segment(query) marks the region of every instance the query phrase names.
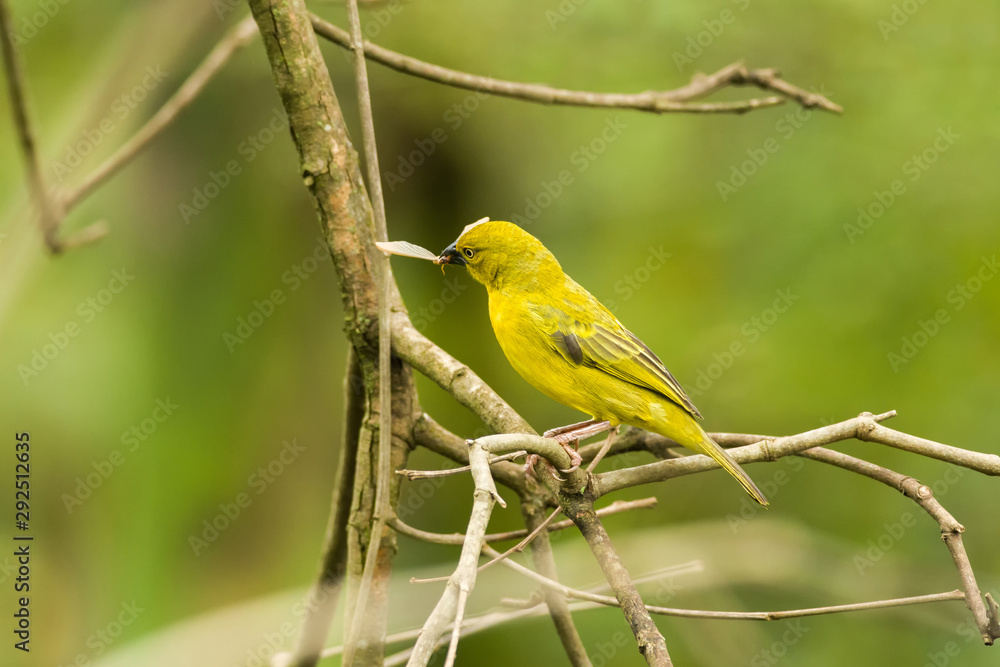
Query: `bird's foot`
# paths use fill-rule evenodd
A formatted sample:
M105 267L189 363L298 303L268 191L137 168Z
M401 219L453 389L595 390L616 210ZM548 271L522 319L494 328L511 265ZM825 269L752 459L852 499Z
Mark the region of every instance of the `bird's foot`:
M577 449L580 440L599 434L613 428L610 422L592 419L586 421L548 430L543 433L543 437L552 438L565 449L571 460L571 466L566 469L560 469L557 471L568 474L578 470L583 461ZM525 474L533 474L538 477L535 467L540 457L533 454L528 456L525 465ZM557 474L555 467L549 464L553 476L560 481L566 481Z
M541 479L536 467L536 466L540 460L544 460L554 478L561 482L566 481L558 473L556 468L546 460L536 454L529 454L524 465L524 469L525 475L534 475L537 479Z

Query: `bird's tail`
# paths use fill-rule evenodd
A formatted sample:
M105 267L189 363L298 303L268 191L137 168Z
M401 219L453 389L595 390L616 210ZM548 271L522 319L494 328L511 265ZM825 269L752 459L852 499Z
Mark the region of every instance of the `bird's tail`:
M763 494L749 476L731 456L726 450L721 447L699 427L701 438L694 446L686 445L709 456L738 481L752 498L762 506L767 507L769 503Z

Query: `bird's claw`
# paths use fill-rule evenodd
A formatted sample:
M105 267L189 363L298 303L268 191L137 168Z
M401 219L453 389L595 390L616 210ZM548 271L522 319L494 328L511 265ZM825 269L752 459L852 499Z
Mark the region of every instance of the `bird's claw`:
M539 460L543 460L538 454L529 454L524 465L524 471L526 475L531 474L540 480L540 476L535 468ZM552 475L557 481L564 482L565 478L561 477L554 466L546 460L546 462ZM579 466L579 462L574 462L574 466L569 469L560 471L566 473L575 471ZM577 453L576 457L582 462L582 458ZM574 459L571 455L571 461Z
M560 442L569 455L571 460L571 467L567 469L560 469L560 472L568 474L572 473L579 469L583 461L582 457L575 448L571 448L568 444Z

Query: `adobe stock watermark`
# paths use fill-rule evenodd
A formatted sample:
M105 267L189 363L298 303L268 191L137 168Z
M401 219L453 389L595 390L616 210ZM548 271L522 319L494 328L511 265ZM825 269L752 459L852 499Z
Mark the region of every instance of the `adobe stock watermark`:
M593 667L603 667L616 657L623 648L633 654L636 647L634 636L618 629L611 635L608 640L596 642L592 650L588 651ZM655 593L643 593L643 599L646 604L656 606L666 606L677 594L683 588L676 582L676 576L662 577L655 573L636 578L633 583L638 585L654 577L657 584ZM700 564L693 570L690 565L667 568L665 570L676 570L677 575L701 570Z
M683 73L685 68L690 65L712 46L719 37L724 33L727 27L735 22L738 16L732 9L726 8L721 11L717 18L702 20L703 30L688 37L683 51L673 51L673 61L679 72ZM744 12L750 5L752 0L731 0L740 12Z
M255 497L264 493L307 448L298 444L294 437L290 442L286 440L279 454L265 466L260 467L247 477L247 485L254 495L246 491L238 493L232 501L218 504L219 512L210 519L203 520L200 533L189 535L188 542L195 556L198 556L213 543L240 517L244 510L251 506Z
M413 325L416 330L423 333L431 323L441 316L449 305L455 302L468 286L460 281L458 277L445 277L443 286L438 296L433 299L426 305L410 310Z
M889 40L890 35L900 30L909 20L912 16L916 14L923 5L926 4L927 0L903 0L902 2L893 4L888 19L880 19L875 23L885 41Z
M32 349L30 360L26 363L19 364L17 368L19 376L25 386L40 375L71 343L82 332L83 327L95 321L115 299L136 278L125 268L112 271L111 278L104 288L80 301L75 311L79 319L68 320L61 328L47 335L48 341L38 348Z
M25 45L39 33L59 12L62 7L72 0L38 0L35 4L36 11L26 11L20 20L20 24L16 29L9 32L9 36L13 44L18 47Z
M961 136L953 131L950 125L947 129L938 128L936 137L929 146L919 153L914 154L901 165L901 171L907 178L905 182L902 178L893 179L886 190L873 190L873 200L857 209L858 215L855 223L844 223L843 228L848 240L852 245L872 227L900 197L908 192L907 182L916 183L944 153L948 151Z
M71 514L85 502L118 469L125 463L126 455L136 451L155 434L161 425L169 419L180 406L168 396L162 399L156 399L154 408L148 416L121 434L120 439L123 448L112 450L106 458L91 464L93 470L85 475L75 478L75 485L72 493L63 493L61 499L68 514Z
M622 305L633 297L635 293L648 283L654 273L660 270L673 255L664 251L663 245L656 246L649 246L645 259L632 270L616 281L613 287L615 294L619 295L621 300L611 299L603 301L609 311L616 315Z
M749 158L737 164L731 165L728 179L716 181L716 188L723 202L727 200L748 183L750 179L758 173L771 158L781 150L783 142L792 138L817 111L800 107L788 112L774 123L775 136L771 136L764 140L759 148L751 148L744 151ZM829 98L834 96L821 86L817 93Z
M809 632L810 628L804 626L801 619L792 619L785 622L786 629L783 633L780 640L775 641L771 646L762 649L751 658L750 663L751 667L769 667L775 665L787 656L789 649L794 646Z
M898 373L900 369L914 359L917 355L952 319L952 314L960 311L979 294L983 287L995 277L1000 270L1000 264L995 254L989 257L983 256L976 272L963 282L956 285L945 294L945 301L950 307L943 307L936 309L929 319L918 319L916 329L909 334L901 337L899 350L892 350L887 353L887 360L893 372Z
M405 182L450 136L444 128L439 126L434 128L426 137L414 140L414 149L405 154L400 154L397 159L398 162L395 171L383 171L383 181L393 193L397 186ZM456 131L479 109L481 102L490 96L477 91L451 106L442 116L442 121L449 127L452 132Z
M317 238L316 245L311 253L282 273L280 281L285 287L275 287L263 299L255 299L247 315L237 317L235 330L222 332L222 340L231 354L251 337L275 312L277 307L285 303L289 294L297 291L318 269L321 264L330 260L330 255L325 241L321 238Z
M544 16L549 25L554 32L560 24L566 22L576 11L581 6L587 2L587 0L561 0L555 9L546 9Z
M305 616L317 609L327 601L331 591L330 587L322 586L317 589L311 590L293 604L290 610L291 619L284 621L278 625L274 631L266 632L261 635L261 641L254 647L247 649L245 660L238 664L244 667L285 667L291 664L291 654L279 651L298 634Z
M863 575L896 546L900 543L909 530L917 523L915 515L909 511L904 511L896 521L883 524L884 532L877 537L867 541L865 551L854 556L853 561L859 575ZM945 496L954 485L958 483L965 473L963 468L953 465L949 465L947 470L940 479L928 486L933 492L935 498L939 499Z
M695 380L688 388L688 393L695 397L702 395L727 371L732 367L736 359L744 354L749 346L757 342L763 334L770 330L783 314L787 313L791 306L800 299L800 295L796 294L789 288L775 290L776 297L771 305L763 310L759 314L745 321L740 328L741 337L733 340L722 352L716 352L712 354L713 361L704 368L699 368L695 374Z
M85 158L93 153L148 96L170 74L159 65L146 67L144 76L137 84L114 100L111 105L109 113L98 122L96 126L83 131L78 139L68 145L62 160L53 161L52 172L56 183L62 183L66 176L82 164Z
M728 513L726 517L727 522L734 535L736 534L763 510L762 506L743 495L738 513ZM766 498L772 501L778 496L782 489L791 479L790 475L783 469L778 469L771 475L769 479L758 485ZM786 456L781 459L794 473L798 473L805 466L805 460L796 456Z
M566 188L575 182L576 176L573 170L567 168L559 171L553 180L544 180L540 182L541 189L536 195L525 199L525 207L521 213L512 213L507 219L523 228L529 226L562 195ZM620 115L605 118L605 125L595 137L571 153L568 159L577 174L583 174L624 132L629 126L620 120Z
M102 655L115 643L145 610L134 600L129 603L124 602L120 604L121 609L115 618L103 627L88 635L84 645L91 651L78 653L73 660L64 666L61 662L59 667L88 667L98 658Z
M210 170L206 180L201 186L193 188L191 200L179 203L178 210L185 224L189 224L193 219L197 218L222 191L231 184L234 178L242 173L244 167L249 164L281 133L288 128L288 119L283 109L276 107L263 127L243 139L236 147L236 154L240 157L230 159L217 170Z
M948 641L937 651L931 651L926 654L927 660L921 667L946 667L952 663L952 659L958 656L966 646L974 642L978 644L982 642L982 636L976 624L971 621L963 621L956 626L955 633L964 639L964 646L955 641ZM994 590L989 593L994 600L1000 600L1000 590Z

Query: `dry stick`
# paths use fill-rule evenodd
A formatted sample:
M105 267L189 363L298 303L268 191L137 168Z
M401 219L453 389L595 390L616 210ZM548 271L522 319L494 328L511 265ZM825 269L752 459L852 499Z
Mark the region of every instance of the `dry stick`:
M236 52L246 45L259 33L253 17L247 17L232 27L180 87L140 129L116 151L85 177L84 181L62 196L62 204L67 213L122 167L129 162L178 116L203 90L208 82L217 74Z
M60 243L56 238L57 229L66 215L121 168L133 159L189 105L238 50L250 42L258 33L255 23L251 17L247 17L227 32L205 59L174 94L130 139L84 178L83 182L59 196L60 209L53 218L51 237L57 244L55 251L71 249L94 241L106 235L109 230L106 222L101 221L85 227ZM46 232L46 240L51 250L50 234ZM45 209L43 208L43 228L45 224ZM8 31L4 29L2 33L6 36ZM50 206L56 204L49 199Z
M393 529L405 535L428 542L443 545L462 546L466 540L465 534L461 533L443 534L424 531L404 523L400 518L394 517L389 522ZM654 496L644 499L632 501L617 501L596 511L597 515L602 517L636 509L648 509L656 506L657 500ZM523 538L529 534L527 528L499 533L487 534L484 538L486 542L497 542ZM569 519L547 525L548 533L572 527L573 523Z
M573 619L568 600L557 592L542 588L541 596L570 664L574 667L593 667ZM548 531L544 531L532 542L531 555L536 570L553 580L558 580L557 566ZM539 494L521 498L521 513L527 529L534 529L542 521L541 516L546 506Z
M455 662L459 640L461 636L462 625L469 593L469 589L465 586L461 586L459 590L459 596L455 618L453 622L453 628L446 657L445 667L452 667Z
M734 63L710 75L698 75L687 85L674 91L649 91L637 94L608 94L560 89L542 85L507 81L475 75L438 66L393 51L365 41L364 50L366 56L397 71L454 87L504 96L537 103L592 107L631 109L656 113L678 112L693 113L740 113L784 103L787 97L807 108L820 108L839 114L843 109L818 93L811 93L782 80L774 69L749 70L741 63ZM686 102L704 96L730 85L750 85L779 93L784 97L771 97L733 102L694 104ZM312 23L317 33L344 48L352 48L351 36L340 28L312 15Z
M487 426L496 433L535 433L531 426L518 414L491 388L468 367L454 358L415 329L405 314L398 313L394 315L392 330L393 336L392 342L394 353L412 367L434 382L482 419Z
M455 475L467 472L471 470L471 466L467 465L459 467L439 470L418 470L400 469L395 471L395 473L406 477L411 481L434 478L438 478ZM518 451L489 459L491 467L498 462L513 460L525 456L526 452L522 451Z
M471 592L475 584L479 554L484 544L483 540L495 500L503 503L498 494L489 469L488 458L489 452L484 445L474 442L470 448L470 461L475 488L473 506L459 562L442 595L434 609L425 622L407 664L414 667L427 665L437 645L439 639L454 618L460 602L459 591Z
M878 422L895 415L895 410L881 415L862 414L857 418L795 436L774 439L767 436L745 434L713 433L712 437L723 446L744 445L729 450L739 462L759 460L752 455L758 453L768 460L791 453L832 464L867 476L897 488L927 511L940 525L943 538L954 560L963 584L963 595L986 644L992 644L1000 635L1000 614L993 611L995 603L989 595L984 603L960 535L965 529L934 498L930 488L913 479L872 463L818 446L852 437L897 446L904 449L992 475L991 455L973 452L923 439L879 426ZM692 456L660 463L667 464L682 464L680 470L666 467L667 478L696 471L684 464L700 457Z
M393 327L393 344L396 354L413 367L436 383L479 417L493 430L502 433L516 432L534 434L534 430L490 387L466 366L456 360L417 331L406 316L397 315ZM553 596L545 596L549 612L570 662L577 667L587 667L589 661L565 601ZM468 448L462 446L462 441L425 415L415 425L413 434L416 441L434 451L461 463L468 461ZM508 463L493 465L497 480L518 492L522 502L522 513L529 512L529 506L546 502L551 498L546 489L525 478L522 468ZM532 551L537 567L553 578L557 577L555 562L546 536L533 542ZM554 454L564 458L563 468L567 467L569 458L560 446Z
M612 588L637 642L639 650L649 665L660 667L668 667L672 665L665 640L653 621L602 523L593 510L592 499L584 494L563 499L563 510L581 531Z
M915 479L861 459L828 449L820 447L799 454L806 458L824 462L871 478L897 489L920 506L939 524L943 540L949 549L962 581L965 603L972 613L986 645L991 645L1000 635L997 631L998 620L985 605L960 534L966 529L934 498L932 490Z
M314 665L321 653L336 610L340 590L346 570L347 544L347 528L355 479L356 463L360 431L364 416L364 397L360 389L360 367L354 347L349 345L344 388L344 418L341 449L320 573L311 590L302 629L289 664L298 667Z
M344 664L352 664L366 614L368 595L375 572L380 543L391 513L390 488L392 475L390 456L392 423L390 358L391 352L390 313L392 292L390 286L392 275L387 258L378 257L375 261L378 267L375 272L379 285L379 329L378 333L379 409L378 471L375 506L375 521L368 546L362 579L344 654ZM377 240L387 241L387 226L380 177L368 79L362 43L360 19L356 0L348 0L347 7L351 30L351 41L355 54L355 79L368 175L368 183L375 220Z
M478 566L478 571L481 572L493 565L500 560L508 557L514 553L523 551L524 547L531 543L539 534L549 526L554 518L562 511L561 508L557 508L535 527L518 543L513 547L504 552L498 557ZM442 577L422 578L411 578L409 583L414 584L433 583L447 580L451 577L446 576ZM489 541L486 537L484 543Z
M414 424L412 435L416 444L458 463L468 464L468 446L465 439L458 436L446 429L425 413ZM523 497L528 493L528 482L522 466L505 462L499 462L490 464L495 481L517 492ZM394 345L396 342L396 329L394 329ZM399 346L396 346L397 355L399 355ZM480 383L485 385L482 380L476 379ZM511 413L516 414L507 406ZM473 408L473 413L479 413Z
M0 0L0 37L10 100L15 126L19 137L22 154L33 199L39 210L41 231L49 251L55 254L62 250L58 237L58 227L60 215L57 209L57 205L49 196L47 186L40 165L30 116L21 60L13 43L14 27L7 0Z
M810 609L772 612L762 612L752 619L740 617L733 620L775 620L805 616L903 606L950 600L961 600L963 595L961 591L956 590L951 592L876 602ZM465 619L461 635L465 637L515 620L540 616L548 613L536 604L532 607L510 610L494 611ZM573 612L597 609L608 606L617 606L617 600L609 597L607 603L587 601L579 601L571 603L570 608ZM395 643L413 640L418 636L420 630L407 630L386 636L387 643ZM385 666L403 664L411 653L411 648L386 658ZM323 650L322 658L333 657L342 654L343 646L335 646ZM449 640L443 639L440 643L442 647ZM446 630L454 629L450 626Z
M795 435L764 440L753 445L738 447L729 450L730 455L740 464L761 461L771 461L815 447L857 437L859 433L867 432L875 423L894 416L896 412L892 411L877 416L866 412L855 418ZM597 474L592 479L594 498L622 489L704 471L719 467L715 461L704 455L695 455L677 459L665 460L639 466Z
M302 0L249 0L251 11L258 24L276 87L288 117L290 131L299 156L299 172L315 206L325 239L338 272L348 335L366 373L374 372L373 344L376 339L380 293L373 277L374 229L371 205L366 193L357 155L352 147L328 72ZM361 529L351 523L348 532L348 571L357 574L356 550L362 549ZM378 457L372 443L360 440L366 451L359 451L357 475L376 477L367 466ZM380 575L390 567L392 556L391 544L380 544L379 584L386 580ZM375 516L367 495L358 493L351 511L368 516ZM385 589L378 588L379 611L368 615L384 619ZM378 653L378 646L364 646L365 655ZM412 391L400 392L400 399L412 398ZM391 405L383 405L380 409L391 410ZM406 431L412 430L412 424L406 424ZM368 407L375 401L369 398Z
M428 375L487 421L492 418L494 413L480 413L485 404L494 405L502 417L516 424L521 418L481 380L456 361L445 355L443 359L426 365ZM546 591L545 601L556 629L570 662L576 667L587 667L590 663L565 599ZM502 464L516 469L505 483L518 490L522 500L522 512L528 524L541 519L539 515L547 501L544 487L536 491L528 484L522 471L509 464ZM454 449L458 446L447 442L457 438L426 417L417 422L416 439L425 438L427 446L460 462L464 460ZM546 451L545 456L558 467L565 468L569 458L565 451L551 440L531 435L488 436L480 441L490 438L506 441L510 448L518 447L509 440L520 438L540 448L536 452ZM532 552L537 568L553 579L557 578L556 565L545 533L533 542ZM437 349L417 333L412 332L403 347L411 354L429 346L432 352ZM585 471L578 470L569 476L567 484L576 484L587 478ZM399 329L404 336L413 329L406 321ZM414 355L418 363L426 363L431 357L427 355Z
M967 450L921 438L885 427L878 425L861 435L858 439L887 445L910 452L962 466L988 475L995 476L1000 475L1000 456Z
M634 577L633 581L636 585L654 582L658 582L667 577L672 578L680 575L704 572L704 563L699 560L693 560L682 564L661 568L638 577ZM538 604L538 600L525 600L506 598L501 598L500 604L506 606L513 606L519 608L527 608ZM588 593L597 593L611 589L609 584L605 581L582 590ZM591 603L595 609L606 605ZM543 590L553 590L551 589L543 586ZM538 572L541 576L545 576L544 573Z
M665 616L721 620L740 620L769 621L800 617L867 610L964 599L965 594L958 589L948 592L876 601L781 611L743 612L697 610L644 605L649 612ZM568 597L607 606L621 607L620 603L615 597L607 596L572 588L558 582L551 580L516 562L508 559L502 562L507 567L547 587L557 591ZM484 554L492 556L499 555L496 550L488 546L484 548Z
M562 512L561 508L558 508L553 511L517 544L501 554L498 558L493 559L484 564L479 567L480 572L493 565L500 560L507 558L514 553L519 553L550 525L556 516Z

